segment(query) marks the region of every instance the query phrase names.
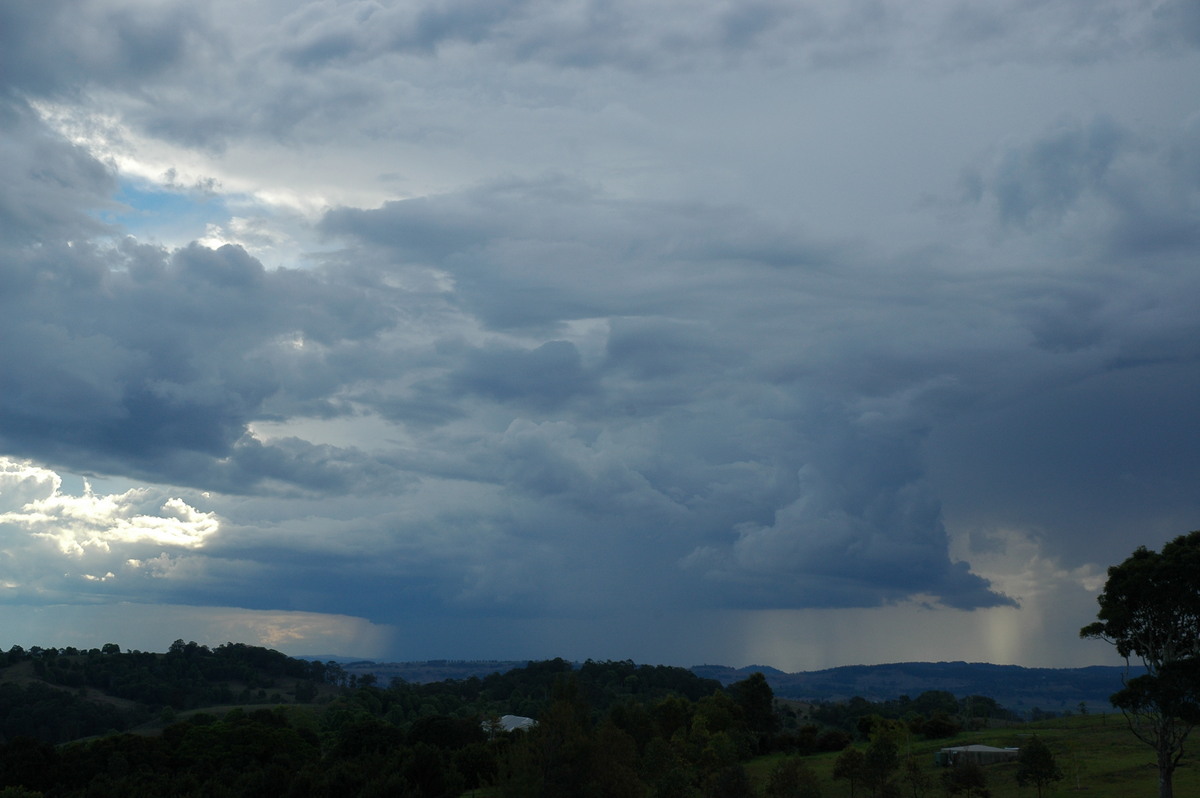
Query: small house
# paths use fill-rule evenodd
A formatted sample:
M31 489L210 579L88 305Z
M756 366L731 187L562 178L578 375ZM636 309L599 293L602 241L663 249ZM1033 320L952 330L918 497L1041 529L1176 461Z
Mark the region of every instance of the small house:
M960 761L973 762L980 765L985 765L1016 760L1019 754L1019 748L1000 748L984 745L975 744L972 745L942 748L935 756L935 763L940 766L948 767Z

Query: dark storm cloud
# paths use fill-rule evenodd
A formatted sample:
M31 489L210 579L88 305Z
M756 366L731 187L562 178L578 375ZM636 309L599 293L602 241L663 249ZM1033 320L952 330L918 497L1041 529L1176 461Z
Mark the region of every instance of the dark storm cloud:
M685 567L701 576L724 601L745 602L747 606L866 606L897 601L926 592L950 607L982 607L1010 604L1013 600L990 589L987 581L971 573L965 563L951 562L939 500L928 483L920 453L924 434L919 425L923 414L915 407L886 415L854 411L863 398L829 397L829 401L796 409L789 425L795 430L773 452L787 459L796 474L776 499L770 520L746 520L733 526L732 534L716 535L686 558ZM789 389L802 394L817 386L800 382Z
M1042 261L973 272L955 259L886 258L783 233L731 209L619 203L589 191L561 191L547 202L544 184L506 184L501 203L492 187L369 211L337 211L324 220L326 233L356 237L403 260L434 262L454 279L461 307L500 329L554 329L553 321L598 315L609 318L599 354L570 360L567 391L587 373L596 393L585 417L576 406L544 404L540 410L573 422L535 447L505 452L509 484L549 497L600 495L582 479L565 479L564 451L588 451L598 421L655 442L655 456L623 462L640 476L649 495L669 497L674 506L654 532L682 569L679 586L695 578L714 602L750 606L797 606L889 602L926 591L952 607L993 606L1012 602L949 556L940 500L924 464L929 450L939 467L949 455L935 430L984 422L999 401L1014 414L971 454L954 449L959 477L983 487L996 460L987 454L1029 441L1009 462L1035 461L1078 473L1080 491L1102 461L1119 473L1122 459L1163 439L1166 429L1195 427L1181 406L1164 407L1161 420L1128 437L1104 431L1124 413L1145 418L1134 394L1095 416L1077 413L1041 421L1040 396L1089 396L1088 384L1108 384L1132 364L1171 359L1158 370L1137 372L1151 394L1194 395L1184 375L1195 368L1195 349L1179 343L1200 338L1185 298L1194 292L1171 259L1143 263L1132 273L1121 260L1126 231L1180 214L1167 195L1193 202L1189 131L1164 142L1139 139L1102 116L1089 124L1061 127L1004 152L979 180L1009 236L1071 235L1086 245L1051 271ZM525 363L516 361L460 382L457 387L507 400L517 395ZM1040 523L1063 523L1063 516L1038 516L1011 478L994 482L1007 506L1025 506ZM1120 524L1088 510L1075 522L1118 540ZM740 475L725 468L738 460L759 465L758 484L738 494ZM1087 468L1075 454L1093 449L1065 441L1089 439L1106 443ZM420 235L420 218L437 216L436 237ZM1174 479L1163 488L1176 508L1181 495ZM526 520L526 535L558 535ZM1162 462L1190 470L1174 449ZM1190 251L1185 239L1171 249L1178 257ZM1105 212L1096 219L1080 212L1095 205ZM488 462L490 443L474 457Z
M1009 2L988 9L964 3L621 3L466 2L153 5L98 1L0 10L0 70L6 83L0 156L0 453L80 472L180 486L189 508L143 497L125 503L126 517L184 514L194 537L112 536L112 551L88 544L87 529L37 549L46 575L79 548L89 571L45 578L56 594L359 613L384 622L453 617L593 618L614 611L872 607L914 601L966 610L1031 604L978 565L1019 532L1039 544L1062 580L1129 549L1131 526L1176 533L1194 513L1200 328L1196 319L1200 149L1195 121L1180 125L1167 62L1192 65L1196 16L1185 3ZM163 192L194 181L223 197L223 218L167 247L136 241L112 225L117 163L141 176L165 172ZM297 236L278 269L238 229ZM22 506L2 533L19 549L46 523ZM1123 64L1048 92L1046 75ZM945 198L965 165L967 197ZM1119 101L1131 85L1142 105Z
M500 203L493 187L415 203L391 203L375 211L335 211L323 221L326 233L356 237L405 261L435 262L453 278L463 309L504 329L539 329L580 316L609 316L599 346L550 340L538 347L469 349L447 385L446 403L462 392L520 406L545 423L514 422L503 434L473 441L462 459L492 465L515 493L562 505L569 519L512 518L512 534L570 551L591 551L586 544L566 544L595 523L587 516L602 512L619 528L658 540L666 581L682 593L698 590L716 605L813 606L892 602L924 590L955 607L991 606L1010 602L949 557L937 499L930 495L917 457L926 420L902 405L897 419L864 422L859 397L828 392L836 382L886 393L911 391L913 375L870 340L907 321L888 313L862 323L861 338L821 296L851 290L855 277L834 277L844 252L794 239L725 209L620 203L592 192L556 190L548 202L545 184L507 184ZM716 224L732 217L761 229L769 246L745 241L743 227ZM814 351L804 345L840 325L841 339ZM606 535L612 551L588 556L609 561L634 554ZM739 461L758 464L759 484L747 492L744 480L755 471L729 467ZM436 237L421 236L419 220L429 215L438 218ZM815 390L828 394L824 403L805 400ZM957 366L934 360L934 374ZM627 450L632 438L653 448ZM780 381L780 370L788 368L797 375ZM840 357L864 346L844 365ZM762 302L773 289L778 303Z
M1068 558L1088 549L1102 560L1119 558L1129 539L1121 530L1136 529L1140 540L1166 539L1174 529L1192 526L1200 506L1185 486L1200 467L1193 444L1200 439L1200 422L1188 408L1200 397L1200 325L1191 307L1200 292L1200 275L1194 270L1200 239L1195 220L1200 214L1200 182L1195 165L1200 155L1194 117L1177 130L1134 132L1102 116L1088 122L1063 124L1033 140L1007 148L981 176L979 197L996 213L1008 242L1035 243L1040 252L1025 276L1004 281L1005 301L1042 355L1025 355L1026 378L994 388L1009 398L947 420L933 429L928 450L936 479L955 500L949 514L987 528L1010 526L1046 530L1045 549Z
M14 308L6 322L28 356L8 363L2 427L12 452L234 492L398 490L418 479L457 479L493 543L449 552L428 534L452 538L465 519L451 512L374 524L401 562L442 578L432 600L451 606L530 608L549 599L573 606L626 588L624 563L635 560L658 573L663 595L700 595L714 607L866 606L922 595L952 607L987 607L1011 602L950 556L941 505L921 459L929 430L967 412L999 385L975 365L1000 339L946 334L990 317L984 308L1002 303L996 331L1029 330L1051 354L1087 353L1100 341L1118 352L1152 353L1153 340L1174 341L1177 328L1143 329L1076 281L1021 274L998 298L936 268L920 270L903 261L862 264L859 248L810 241L731 208L619 200L564 179L491 184L439 197L328 213L322 231L344 244L324 271L266 270L239 248L188 246L173 252L127 242L115 248L40 247L28 271L41 277L24 298L39 309L37 324ZM1117 157L1103 136L1069 133L1021 147L983 180L1023 199L1029 217L1058 218L1104 183ZM289 438L263 443L246 434L255 420L350 415L372 407L416 433L419 455L386 457ZM429 344L406 348L389 341L402 324L433 312L527 339L469 343L453 323ZM423 294L395 289L393 280L431 269L447 276L453 289ZM1028 357L1020 344L1007 343L1011 394L1044 378L1019 375ZM1055 172L1040 154L1050 145L1077 158ZM573 573L596 565L586 586L546 577L544 571ZM334 594L362 577L354 568L325 584ZM510 563L502 570L487 567L488 556ZM1183 161L1187 148L1165 148ZM1097 368L1087 357L1073 368Z

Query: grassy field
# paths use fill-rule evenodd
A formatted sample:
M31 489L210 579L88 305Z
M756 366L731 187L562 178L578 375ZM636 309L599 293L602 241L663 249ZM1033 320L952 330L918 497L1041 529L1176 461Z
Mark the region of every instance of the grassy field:
M955 745L982 744L1000 747L1018 747L1035 732L1052 749L1065 778L1045 791L1044 796L1087 796L1091 798L1154 798L1157 794L1157 776L1152 749L1133 737L1120 714L1089 714L1027 724L1011 728L964 733L951 740L913 743L910 751L935 779L935 787L926 794L939 797L945 794L938 780L943 770L933 765L934 755L939 748ZM1017 787L1015 762L985 766L991 798L1030 798L1037 795L1034 787ZM836 753L810 757L805 760L820 777L826 798L849 796L849 784L832 780L831 774ZM1200 795L1200 772L1193 758L1186 755L1175 775L1175 794L1182 797ZM766 775L780 758L776 755L757 759L748 765L756 784L765 784ZM867 794L861 788L856 791L861 796Z

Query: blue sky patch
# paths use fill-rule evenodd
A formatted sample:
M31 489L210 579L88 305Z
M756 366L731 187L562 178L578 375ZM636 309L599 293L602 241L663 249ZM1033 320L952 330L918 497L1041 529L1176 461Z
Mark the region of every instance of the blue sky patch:
M119 190L113 199L127 207L119 210L106 211L100 215L104 222L121 226L126 232L139 238L155 240L165 243L189 241L204 236L209 224L226 224L231 215L224 198L219 195L186 190L172 190L141 180L122 178L119 182Z

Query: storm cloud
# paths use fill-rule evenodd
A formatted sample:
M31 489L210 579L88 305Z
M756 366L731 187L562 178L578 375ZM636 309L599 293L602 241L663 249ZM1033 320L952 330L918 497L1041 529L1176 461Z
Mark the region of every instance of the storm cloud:
M1200 107L1193 107L1200 20L1186 3L1006 3L986 10L958 2L563 4L537 2L161 4L95 0L0 9L0 485L3 580L7 607L132 606L205 629L266 629L297 651L326 640L369 641L372 656L581 656L818 666L861 660L952 658L1078 665L1093 655L1074 640L1107 563L1197 525L1200 251ZM837 635L847 621L878 630L878 645Z

